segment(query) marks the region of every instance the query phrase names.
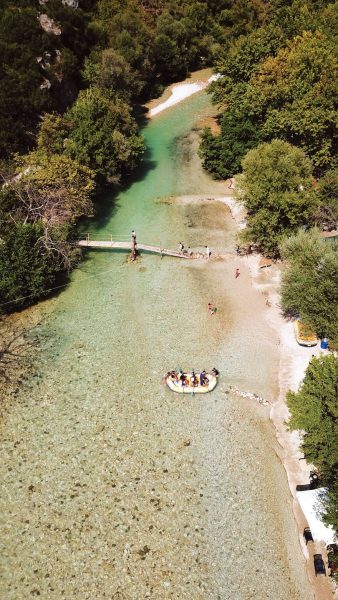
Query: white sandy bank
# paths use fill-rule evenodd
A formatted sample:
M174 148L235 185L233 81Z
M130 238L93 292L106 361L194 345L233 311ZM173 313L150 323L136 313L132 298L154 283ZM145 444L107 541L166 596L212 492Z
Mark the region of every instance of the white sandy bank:
M168 99L157 106L149 110L148 116L152 117L172 106L178 103L192 95L204 89L213 81L217 80L221 76L217 74L211 76L207 81L203 82L185 82L174 85L171 89L171 95Z
M307 519L311 513L311 525L315 523L315 513L310 504L316 494L301 492L296 494L296 487L300 484L309 484L310 471L315 467L303 460L303 454L300 449L301 435L299 431L289 431L285 424L290 416L285 400L288 389L297 392L305 376L306 370L312 358L330 354L328 350L322 350L319 340L317 346L308 348L300 345L296 341L293 323L284 319L282 313L280 303L280 289L281 271L278 265L263 270L259 268L260 255L254 254L242 259L248 266L251 273L253 285L267 298L267 305L266 318L268 323L277 333L280 350L279 381L279 397L272 407L270 417L275 426L278 440L283 450L283 461L288 477L290 488L293 495L299 502ZM244 208L231 196L219 199L228 206L239 229L243 229L246 224ZM325 527L320 518L316 515L315 539L321 540L331 544L333 540L332 528Z

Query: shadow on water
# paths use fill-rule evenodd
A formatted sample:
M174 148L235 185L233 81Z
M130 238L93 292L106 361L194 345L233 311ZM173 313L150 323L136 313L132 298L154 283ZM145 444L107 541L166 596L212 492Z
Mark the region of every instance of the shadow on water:
M110 221L120 206L118 200L120 194L124 192L132 186L133 184L143 180L147 176L149 172L156 169L158 162L153 157L153 151L151 148L147 147L140 164L131 174L126 177L122 185L106 188L102 194L95 200L95 222L90 219L84 219L80 224L80 231L85 233L88 228L92 231L98 231L106 226Z

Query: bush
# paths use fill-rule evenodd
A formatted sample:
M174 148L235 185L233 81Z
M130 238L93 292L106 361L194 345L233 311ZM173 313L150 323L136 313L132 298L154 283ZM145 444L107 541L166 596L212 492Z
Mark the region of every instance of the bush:
M290 316L300 315L303 321L309 324L314 331L321 337L329 337L330 347L338 347L338 245L329 241L324 241L317 229L308 232L300 231L294 236L284 241L281 247L282 256L286 259L287 265L282 278L282 306L286 314Z
M237 197L245 206L247 213L247 227L244 233L245 239L258 245L265 255L275 257L279 255L279 245L282 239L300 227L314 220L314 215L318 205L318 200L314 192L311 174L312 170L311 161L307 158L302 150L280 140L275 140L270 143L265 143L248 152L242 162L243 168L243 174L238 179Z

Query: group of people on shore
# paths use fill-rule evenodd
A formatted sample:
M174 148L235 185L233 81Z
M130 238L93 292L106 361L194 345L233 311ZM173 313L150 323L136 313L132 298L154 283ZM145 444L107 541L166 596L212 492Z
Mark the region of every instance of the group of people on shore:
M194 387L199 386L207 386L209 383L209 379L207 374L205 370L196 375L194 370L189 374L184 373L180 368L178 371L168 371L164 379L165 383L169 377L176 385L182 386L190 386ZM219 376L219 372L215 367L209 372L212 376L217 378Z
M178 248L180 254L185 254L185 253L189 256L193 256L193 251L189 245L185 251L185 247L183 243L184 242L179 242ZM211 255L211 251L209 247L207 246L205 246L205 252L206 258L208 258L209 259Z

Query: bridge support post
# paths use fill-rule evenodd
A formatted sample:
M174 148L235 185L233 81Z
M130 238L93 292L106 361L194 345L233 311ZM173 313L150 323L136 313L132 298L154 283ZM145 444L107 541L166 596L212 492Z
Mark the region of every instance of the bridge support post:
M135 261L138 255L137 245L136 236L135 232L133 230L131 237L131 250L130 259L131 261Z

